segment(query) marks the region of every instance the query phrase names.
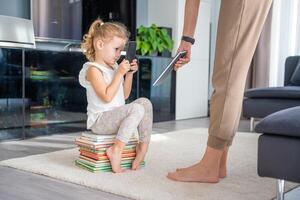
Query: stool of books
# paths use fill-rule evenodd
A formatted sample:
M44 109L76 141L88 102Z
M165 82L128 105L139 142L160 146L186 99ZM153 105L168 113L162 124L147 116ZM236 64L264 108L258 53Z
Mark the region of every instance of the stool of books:
M88 170L92 172L111 172L112 170L110 162L106 154L106 149L112 145L116 135L101 135L95 134L91 132L83 132L81 136L75 139L75 143L79 148L79 158L75 159L75 164L80 167L84 169ZM137 137L132 137L126 145L122 153L122 157L121 166L124 169L131 169L132 163L135 158L136 154L136 146L138 143ZM146 162L142 162L140 167L144 167L145 163Z

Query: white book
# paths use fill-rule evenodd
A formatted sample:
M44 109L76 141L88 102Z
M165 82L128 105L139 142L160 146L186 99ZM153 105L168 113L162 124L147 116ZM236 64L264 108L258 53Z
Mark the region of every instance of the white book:
M87 133L85 132L81 134L83 135L82 136L90 138L97 140L110 139L114 139L116 135L100 135L91 133Z
M91 133L83 132L82 135L83 138L90 138L90 141L99 142L106 142L112 140L114 140L116 136L117 135L100 135ZM130 138L129 143L136 143L138 142L138 138L135 136L134 136Z

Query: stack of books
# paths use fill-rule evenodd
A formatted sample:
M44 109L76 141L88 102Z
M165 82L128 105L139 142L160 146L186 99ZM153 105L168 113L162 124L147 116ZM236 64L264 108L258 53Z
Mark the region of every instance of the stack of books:
M112 171L111 165L106 153L107 148L113 145L113 142L115 138L115 135L98 135L91 133L82 133L82 135L75 139L75 144L78 144L80 154L78 159L75 160L75 164L80 167L84 169L88 170L92 172L98 172L102 171L104 172L108 172ZM124 169L131 169L132 163L135 158L136 154L136 146L138 142L137 138L133 137L126 145L122 153L122 157L121 166ZM141 162L141 167L145 166L145 162Z

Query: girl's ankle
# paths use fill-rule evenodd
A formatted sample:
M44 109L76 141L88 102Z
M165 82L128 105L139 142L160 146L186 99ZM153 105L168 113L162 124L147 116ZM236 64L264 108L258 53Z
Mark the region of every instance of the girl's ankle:
M125 143L121 142L121 141L116 139L113 145L112 144L112 149L115 151L122 151L124 149Z

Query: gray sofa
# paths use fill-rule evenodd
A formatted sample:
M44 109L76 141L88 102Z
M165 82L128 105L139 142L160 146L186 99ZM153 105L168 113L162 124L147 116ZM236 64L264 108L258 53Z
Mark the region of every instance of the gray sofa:
M244 95L245 97L243 103L243 116L246 118L250 118L251 123L250 128L253 132L255 118L263 118L270 114L284 109L293 107L300 106L300 56L291 56L286 59L285 65L285 69L284 86L280 87L257 88L253 89L246 90Z
M256 126L255 131L263 134L259 137L258 144L258 163L257 165L258 175L262 177L269 177L278 179L277 184L277 199L284 199L284 180L300 183L300 106L299 106L276 112L266 117Z

